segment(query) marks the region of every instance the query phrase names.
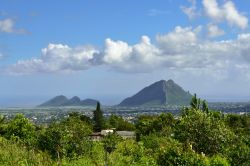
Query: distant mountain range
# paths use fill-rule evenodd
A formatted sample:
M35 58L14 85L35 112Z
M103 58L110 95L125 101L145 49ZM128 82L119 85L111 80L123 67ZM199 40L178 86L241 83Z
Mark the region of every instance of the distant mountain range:
M166 80L162 80L154 83L147 87L146 87L131 97L129 97L123 100L119 105L120 106L145 106L166 105L186 105L190 103L192 96L188 91L183 90L183 88L178 85L172 80L171 79L167 81Z
M167 81L163 80L159 81L152 84L147 87L144 88L140 91L131 97L129 97L123 100L118 106L126 106L130 107L135 106L152 106L173 105L187 105L190 103L192 96L188 91L183 90L183 88L178 85L172 80L171 79ZM38 106L41 107L48 107L69 106L96 106L96 105L98 101L93 99L88 99L82 100L78 97L76 96L69 99L66 97L62 95L53 98Z
M57 96L51 99L40 105L38 106L41 107L50 107L67 106L96 106L96 105L98 101L93 99L89 99L81 100L79 97L75 96L70 99L69 99L66 97L62 95L58 96Z

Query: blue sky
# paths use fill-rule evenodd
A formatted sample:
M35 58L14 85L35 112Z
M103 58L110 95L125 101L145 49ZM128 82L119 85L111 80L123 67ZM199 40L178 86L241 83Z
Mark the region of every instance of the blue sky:
M171 0L140 1L130 0L123 1L111 0L107 1L85 0L68 1L64 0L43 1L17 0L1 0L0 12L0 106L30 106L38 104L51 97L62 94L70 97L77 95L83 98L95 98L100 100L105 104L117 104L125 97L132 95L143 87L161 79L172 79L184 88L209 100L225 100L250 101L250 60L249 1L232 0L181 0L177 1Z

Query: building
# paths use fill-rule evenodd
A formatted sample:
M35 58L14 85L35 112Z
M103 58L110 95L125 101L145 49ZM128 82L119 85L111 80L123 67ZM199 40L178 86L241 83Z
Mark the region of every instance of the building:
M90 137L93 141L99 141L103 139L103 137L104 137L109 134L112 133L116 132L114 133L116 133L124 139L135 139L136 136L134 131L115 131L114 129L111 129L107 130L103 130L100 132L96 132L91 134Z

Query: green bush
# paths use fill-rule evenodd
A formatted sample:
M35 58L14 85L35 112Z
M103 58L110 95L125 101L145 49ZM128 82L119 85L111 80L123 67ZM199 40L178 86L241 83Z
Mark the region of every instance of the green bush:
M157 164L160 166L182 166L186 165L199 166L207 166L208 164L208 159L200 154L195 153L191 148L189 149L184 150L180 147L174 146L169 148L160 150L159 156L158 156L157 160Z
M191 143L193 146L194 150L200 153L204 153L207 155L213 155L219 153L223 153L224 149L230 146L235 138L236 138L235 134L226 126L223 120L219 120L216 118L214 118L213 114L208 113L193 109L188 109L187 111L186 109L177 123L175 129L175 138L181 142L186 143Z
M230 166L230 165L229 161L225 158L219 155L214 155L216 156L212 156L209 160L209 165L212 166Z
M145 151L144 147L142 143L137 143L136 141L132 140L124 140L124 141L118 144L117 148L110 156L110 165L115 166L145 166L149 165L152 166L156 166L156 163L154 159L150 156L145 153Z
M38 141L38 145L41 150L46 151L50 154L53 159L57 159L60 160L64 157L73 158L89 153L91 150L92 143L89 139L89 135L92 131L90 126L79 118L77 117L71 117L69 118L64 120L59 123L54 123L50 125L47 129L43 131L39 137Z
M3 166L22 166L26 165L39 166L43 165L44 166L50 166L54 164L55 163L51 160L49 155L43 152L39 151L32 150L28 150L26 147L19 143L15 141L15 142L7 140L4 138L0 137L0 165Z

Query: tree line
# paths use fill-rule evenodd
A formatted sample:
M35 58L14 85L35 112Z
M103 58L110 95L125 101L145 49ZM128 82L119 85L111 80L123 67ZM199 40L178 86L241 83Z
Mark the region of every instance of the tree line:
M104 119L100 103L98 103L96 108L93 112L93 117L92 119L78 112L73 112L69 114L67 118L52 123L47 126L37 126L22 115L18 113L12 120L7 120L2 116L0 116L0 165L74 165L99 166L103 165L122 166L126 165L143 166L150 165L154 166L183 165L211 166L222 165L250 165L250 115L224 114L218 111L210 110L206 101L198 99L196 95L192 98L189 107L183 108L181 114L177 117L170 113L163 113L159 115L144 115L137 117L136 123L131 123L116 115L112 115ZM100 141L93 141L90 137L91 133L100 131L109 128L115 128L118 130L124 130L135 131L136 135L136 139L123 139L115 132L106 136Z

